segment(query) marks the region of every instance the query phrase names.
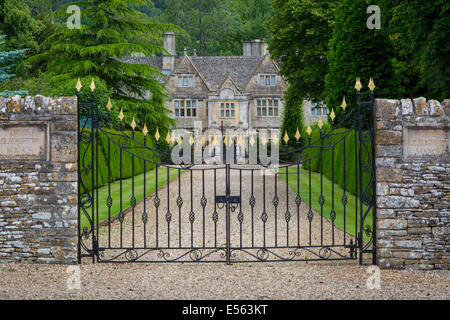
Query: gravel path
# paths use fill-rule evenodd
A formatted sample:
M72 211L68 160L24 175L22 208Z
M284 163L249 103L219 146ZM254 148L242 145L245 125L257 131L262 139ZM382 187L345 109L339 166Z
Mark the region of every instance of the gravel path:
M157 212L154 204L156 193L147 198L144 211L144 202L139 203L134 210L126 210L124 220L122 224L117 220L101 228L99 235L100 247L115 248L134 248L133 252L123 254L124 250L107 250L102 253L102 259L113 259L117 261L125 261L129 258L145 261L161 260L161 253L168 260L192 261L192 257L213 261L224 261L224 250L215 248L224 248L226 243L226 210L222 205L215 208L214 199L215 195L225 195L226 170L215 167L196 166L194 171L188 170L169 184L159 189L157 197L159 206ZM314 212L311 223L308 219L309 205L303 198L298 208L296 201L297 194L292 189L286 189L286 182L278 175L263 175L258 166L238 166L244 170L232 169L230 179L231 195L242 197L241 211L238 206L230 215L230 231L231 247L236 249L244 247L246 251L234 250L232 256L235 261L257 260L259 256L267 260L290 259L316 259L321 255L331 259L349 256L349 249L341 247L328 247L335 245L348 245L352 236L337 229L326 219ZM196 249L195 255L187 254L190 248L202 248L209 247L209 249ZM152 251L138 248L151 248L157 246L165 251L156 250ZM164 167L159 170L159 176L168 173ZM298 245L314 247L295 250ZM250 204L252 196L254 200L253 211ZM206 201L205 208L201 205L203 197ZM176 203L182 199L181 209ZM277 198L277 207L272 201ZM216 212L217 222L213 221ZM290 249L277 248L290 246ZM262 246L268 250L261 251ZM171 217L168 222L168 211ZM322 249L325 245L330 249ZM175 250L179 247L187 249ZM90 245L89 239L85 244ZM122 199L127 203L129 199ZM193 187L191 191L191 178Z
M275 262L235 264L229 266L224 263L164 263L92 264L89 259L85 259L80 267L81 281L81 290L69 290L67 286L68 276L66 265L0 264L0 299L241 299L450 299L450 271L413 271L381 270L381 289L369 290L365 284L369 276L367 266L359 266L356 261L288 262ZM231 241L233 247L239 247L242 238L243 246L262 246L264 242L264 225L261 219L264 208L264 193L265 189L267 219L265 240L267 246L286 245L288 238L290 245L298 245L298 231L300 231L300 245L308 244L311 229L311 244L316 245L337 243L349 242L351 236L335 229L333 238L333 226L325 219L321 220L316 212L310 227L307 217L308 207L302 202L298 217L294 191L288 190L290 218L287 224L285 217L287 200L284 182L271 176L264 178L258 171L254 171L254 229L252 238L251 209L248 203L251 196L251 171L242 171L243 199L243 209L244 217L241 236L237 210L231 214ZM201 246L205 240L206 246L223 246L225 242L225 209L218 209L217 233L214 232L213 212L214 186L213 171L205 171L205 184L203 184L201 170L193 173L192 207L195 214L191 229L190 217L191 207L190 173L186 171L180 178L183 201L181 213L181 243L182 247ZM158 219L158 246L180 246L179 212L175 202L178 195L178 179L169 185L171 225L169 242L166 217L167 207L167 186L159 191L160 204ZM155 194L145 200L148 216L145 232L142 221L143 203L138 204L135 209L134 230L134 247L144 246L144 233L147 247L156 244L156 211L153 203ZM120 241L120 221L113 221L110 231L107 225L102 228L100 234L100 246L108 246L108 235L111 230L111 246L119 245ZM122 241L125 246L133 246L132 228L134 215L128 210L122 228ZM224 170L216 170L217 194L224 194L225 180ZM232 170L231 182L233 195L239 195L240 172ZM277 216L272 204L276 182L279 201ZM205 207L205 220L200 203L204 190L208 203ZM297 257L303 258L317 256L302 250ZM235 258L244 260L253 256L237 252ZM290 254L280 249L277 253L286 257ZM178 253L172 249L170 258L175 258ZM224 260L220 255L216 255L215 260ZM151 254L142 258L153 259ZM205 221L205 233L201 229ZM348 254L348 248L340 253ZM113 250L104 255L113 254Z
M239 264L228 266L222 263L186 264L175 263L161 264L85 264L81 266L81 290L68 290L66 283L68 275L66 271L67 266L57 265L34 265L0 264L0 299L240 299L368 299L450 299L450 273L446 271L409 271L381 270L381 289L368 290L366 286L367 268L351 262L309 262L281 263L259 263Z

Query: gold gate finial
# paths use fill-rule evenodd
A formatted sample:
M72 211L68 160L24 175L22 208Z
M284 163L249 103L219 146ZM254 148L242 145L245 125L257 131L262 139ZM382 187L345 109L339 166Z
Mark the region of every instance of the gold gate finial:
M157 125L157 128L155 134L155 138L157 142L159 141L160 137L159 129Z
M355 89L359 92L361 90L362 86L360 79L360 77L358 77L356 78Z
M82 87L81 81L79 76L78 79L76 86L77 92L80 92Z
M92 92L95 90L96 86L95 85L94 79L93 77L91 83L90 88Z
M296 132L295 137L297 141L300 139L301 135L299 131L298 126Z
M122 121L123 121L124 117L123 109L121 108L120 112L118 116L119 120Z
M334 110L334 108L332 108L332 110L330 114L330 117L333 122L336 116Z
M373 80L373 77L370 77L370 80L368 86L370 90L370 91L374 91L375 87L376 87Z
M289 139L289 137L287 131L285 131L285 135L284 135L283 139L286 145L288 143Z
M345 110L347 106L346 99L345 101L345 96L344 94L343 100L341 106L341 107L345 112Z
M306 130L307 134L310 135L311 135L312 131L311 127L309 124Z
M132 119L131 126L133 130L134 131L137 125L136 124L134 116Z
M110 97L109 96L108 102L106 106L106 108L109 110L107 111L111 111L112 107L113 107L111 101Z
M145 137L148 133L148 130L146 125L144 122L144 126L142 130L142 131Z

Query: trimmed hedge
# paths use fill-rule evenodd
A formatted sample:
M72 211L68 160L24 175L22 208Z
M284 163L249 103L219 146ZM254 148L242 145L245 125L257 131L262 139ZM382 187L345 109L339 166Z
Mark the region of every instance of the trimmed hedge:
M358 151L355 147L355 134L356 136L356 144L359 148L358 134L354 130L346 135L347 129L343 128L332 130L333 135L325 138L320 139L320 133L318 128L314 128L311 137L311 142L318 140L316 143L311 143L311 147L306 147L302 154L303 166L307 171L309 168L309 163L308 159L311 159L311 170L320 173L320 151L322 150L322 174L332 181L332 160L333 154L331 148L320 149L319 146L327 146L334 145L334 181L341 187L345 189L350 193L355 194L360 180L356 181L356 173L359 172L359 163L355 163L355 150ZM370 181L370 172L363 171L363 185L367 186ZM322 131L322 137L329 131L329 126L325 126ZM363 158L365 163L367 163L368 155L363 151ZM367 143L367 147L370 153L372 147L371 143ZM345 164L344 161L344 139L345 134ZM344 184L344 165L345 167L345 187ZM368 167L371 168L371 163Z
M130 178L133 174L132 168L133 154L136 155L134 158L134 176L144 172L144 161L136 156L140 156L144 159L152 159L153 153L147 149L139 149L140 145L130 139L122 137L119 131L108 129L101 129L112 134L105 134L99 130L98 133L94 133L94 159L96 159L97 137L98 134L98 187L105 186L108 182L108 140L110 140L110 181L112 182L120 179L120 148L118 144L124 145L126 143L130 142L128 150L122 149L122 179ZM82 174L82 179L85 189L80 185L81 192L92 190L91 172L82 171L83 167L89 167L91 160L92 145L80 143L80 159ZM146 145L151 148L155 149L155 139L151 136L147 135L147 141ZM144 135L140 132L135 132L134 139L138 142L143 144L144 140ZM156 164L146 161L146 170L150 170L155 168ZM158 154L153 158L155 162L160 162ZM90 134L90 129L84 129L86 135ZM128 135L131 137L131 131L123 131ZM97 186L96 175L94 177L94 185ZM94 163L95 171L97 168L97 163ZM83 158L85 163L83 166ZM121 136L113 135L116 134Z

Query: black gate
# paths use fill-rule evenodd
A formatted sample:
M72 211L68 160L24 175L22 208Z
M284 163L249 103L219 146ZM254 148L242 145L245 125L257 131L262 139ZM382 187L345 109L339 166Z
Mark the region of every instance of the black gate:
M160 133L156 129L155 144L149 139L147 126L137 131L133 118L130 131L124 130L123 111L119 113L120 124L112 130L100 126L100 118L112 125L111 103L103 111L95 107L93 89L90 102L82 103L78 87L79 149L79 236L78 261L87 256L94 262L236 262L341 260L358 259L362 265L364 254L370 253L375 264L375 184L373 107L374 93L371 85L371 101L360 103L360 93L357 87L358 108L346 112L345 99L342 106L344 117L340 123L334 124L334 109L330 115L332 122L329 130L322 130L323 122L319 121L319 137L314 137L309 126L306 146L300 146L300 131L294 137L273 135L270 141L263 141L256 135L245 138L219 135L197 141L190 137L189 144L193 149L198 142L203 153L210 145L222 151L224 162L216 164L188 164L176 165L170 160L171 146L181 144L184 139L175 135L176 129L166 135L167 146L162 148ZM250 164L248 153L241 165L226 160L226 150L240 146L244 150L258 144L277 144L281 141L280 164L275 170L259 162ZM289 139L297 139L297 148L288 148ZM335 168L336 156L343 157ZM349 172L353 172L352 181L348 181Z

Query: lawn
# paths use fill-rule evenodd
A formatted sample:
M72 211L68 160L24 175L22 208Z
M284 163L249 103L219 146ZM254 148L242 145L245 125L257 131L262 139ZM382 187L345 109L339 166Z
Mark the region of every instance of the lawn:
M99 188L98 193L99 200L98 205L98 218L99 222L107 220L109 213L107 204L108 192L108 185ZM110 213L111 217L115 217L120 211L120 180L111 183L111 198L113 199ZM130 204L130 200L132 196L132 192L133 178L130 178L122 180L122 210L124 211L131 206ZM144 173L134 176L134 195L137 203L144 199ZM156 170L154 169L146 172L146 197L156 191L156 184L155 182ZM167 183L167 168L160 168L158 170L158 188L159 188ZM178 176L178 169L169 169L169 180L171 181ZM89 227L89 223L86 217L81 213L81 230L85 227ZM87 212L91 214L91 210Z
M357 214L359 225L359 210L356 210L356 197L352 194L348 192L345 193L348 199L345 208L345 218L344 215L344 206L342 202L342 198L344 191L340 186L334 183L334 208L336 215L334 223L335 227L350 234L355 235L355 219ZM321 187L320 174L315 172L311 172L311 205L313 210L320 214L321 208L319 201ZM331 222L330 214L332 209L332 182L324 176L322 178L322 188L325 201L323 208L323 216ZM299 168L299 177L300 181L299 185L300 191L300 195L304 202L309 206L309 171ZM297 193L297 167L292 167L288 169L289 177L289 185L292 190ZM372 228L373 223L372 218L372 212L370 212L365 221L365 225L369 225ZM285 169L281 169L280 173L283 180L286 178ZM369 237L364 234L364 242L368 241ZM362 206L366 210L367 206ZM359 209L359 201L358 206Z

